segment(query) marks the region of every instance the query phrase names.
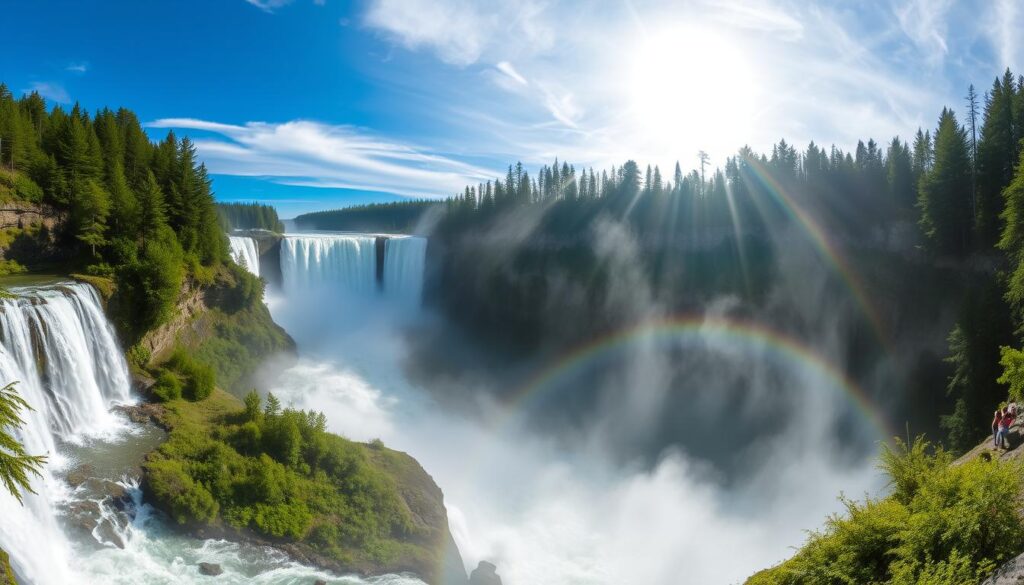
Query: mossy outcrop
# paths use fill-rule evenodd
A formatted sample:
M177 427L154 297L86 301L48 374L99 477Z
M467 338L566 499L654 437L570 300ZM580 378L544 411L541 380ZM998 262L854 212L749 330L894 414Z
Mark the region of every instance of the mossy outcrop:
M433 585L466 585L461 558L450 534L441 489L410 455L386 448L378 441L367 444L349 441L323 431L323 419L314 413L278 409L270 404L262 410L219 390L205 400L197 402L178 400L165 403L164 423L171 429L168 441L146 458L143 486L146 498L196 537L229 539L276 547L301 562L341 573L369 575L412 572Z

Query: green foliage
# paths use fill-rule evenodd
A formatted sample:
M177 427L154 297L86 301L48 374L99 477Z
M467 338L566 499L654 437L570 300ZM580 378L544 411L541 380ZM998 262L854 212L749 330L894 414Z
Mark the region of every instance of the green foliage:
M167 362L167 367L175 372L182 380L180 391L180 396L192 401L204 400L212 393L216 382L216 375L214 369L210 366L200 362L184 351L178 349Z
M218 203L216 208L219 221L224 231L229 232L234 229L263 229L279 233L284 233L284 227L278 216L275 208L268 205L254 202L250 203Z
M1018 317L1018 323L1024 322L1021 317L1024 313L1024 153L1022 151L1016 173L1012 181L1002 192L1005 206L1001 213L1004 227L998 245L1000 249L1006 252L1011 264L1012 270L1006 293L1006 297Z
M1003 368L1003 372L997 381L1001 384L1005 384L1009 386L1009 396L1014 400L1020 402L1024 402L1024 351L1019 350L1006 346L1000 347L1000 364Z
M182 398L182 383L180 378L173 372L166 370L161 370L158 375L152 388L152 393L159 401L166 402Z
M175 304L181 291L185 272L182 262L181 247L165 228L160 239L150 239L142 248L138 257L131 254L118 266L116 277L119 304L123 307L119 315L122 321L121 326L136 338L143 333L164 323L173 315Z
M46 460L45 456L29 455L15 435L16 431L24 424L20 414L25 410L31 410L30 406L18 395L13 381L0 389L0 482L18 501L22 503L22 490L35 493L30 484L30 476L41 477L40 471Z
M15 260L11 259L0 259L0 276L6 276L23 273L27 271L25 267Z
M251 390L244 398L246 420L257 423L262 419L261 400L258 394L255 390Z
M174 427L168 440L146 461L147 483L155 500L182 524L223 524L252 530L268 538L303 541L330 555L346 549L388 551L390 538L415 532L414 524L400 498L394 480L370 461L366 447L326 433L323 414L281 408L277 401L268 397L269 409L261 411L258 395L249 393L244 410L227 414L203 428L190 423ZM198 407L179 402L168 406L176 410Z
M1024 527L1016 507L1022 486L1022 471L1017 464L977 459L951 466L949 454L941 450L929 454L929 445L919 437L911 446L900 443L883 451L880 467L889 474L894 490L890 497L860 503L844 499L846 514L829 518L824 529L813 534L794 557L778 566L758 573L747 584L823 585L886 584L892 585L931 584L975 584L989 574L997 564L1017 555L1024 547Z

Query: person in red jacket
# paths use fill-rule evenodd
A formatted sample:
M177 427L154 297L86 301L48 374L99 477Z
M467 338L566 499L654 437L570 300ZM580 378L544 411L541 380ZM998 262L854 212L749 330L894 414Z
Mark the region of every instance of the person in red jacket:
M1002 417L999 423L998 444L1004 448L1009 448L1008 434L1010 426L1014 423L1014 416L1007 410L1002 410Z

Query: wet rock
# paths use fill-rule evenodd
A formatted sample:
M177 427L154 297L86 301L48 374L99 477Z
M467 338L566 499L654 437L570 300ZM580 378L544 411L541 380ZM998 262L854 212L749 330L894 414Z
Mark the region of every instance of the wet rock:
M327 584L326 580L320 579L318 579L314 581L314 585L327 585Z
M69 519L72 524L88 532L92 532L97 526L102 516L99 505L94 501L86 500L73 502L69 505L68 514Z
M98 497L108 497L116 501L128 498L127 490L120 484L106 479L90 478L83 483L84 489L91 495Z
M470 585L502 585L501 577L496 572L496 565L487 561L480 561L477 568L473 570L470 576Z
M125 543L119 531L108 521L102 521L95 532L96 537L102 544L109 544L121 549L125 549Z
M83 464L68 473L66 480L69 485L76 488L87 481L91 477L95 474L95 468L91 465L87 464Z
M143 403L135 405L119 405L114 407L113 410L123 413L132 421L139 424L143 424L150 422L166 430L167 426L165 420L166 410L162 405L154 403Z
M221 565L215 563L200 562L198 565L200 574L207 576L217 576L222 574L223 572Z

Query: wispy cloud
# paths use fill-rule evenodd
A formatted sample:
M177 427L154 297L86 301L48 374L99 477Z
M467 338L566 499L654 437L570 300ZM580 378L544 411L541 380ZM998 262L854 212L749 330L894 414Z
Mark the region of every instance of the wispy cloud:
M287 5L293 2L293 0L244 0L248 3L266 12L270 13L277 9Z
M947 15L952 5L951 0L910 0L901 6L897 6L895 10L898 20L904 32L920 49L921 54L927 62L933 65L941 64L949 51L947 40Z
M152 128L170 128L211 133L213 137L200 135L195 138L196 146L211 172L219 174L270 178L278 184L371 191L413 197L445 197L458 191L466 184L494 178L496 173L426 149L380 138L362 129L301 120L275 124L260 122L250 122L241 126L187 118L159 119L146 125Z
M66 89L60 84L53 82L33 82L25 91L26 93L34 91L39 93L43 97L47 99L58 103L67 104L72 101Z
M84 61L70 63L65 69L70 72L80 74L85 74L88 70L88 63Z

